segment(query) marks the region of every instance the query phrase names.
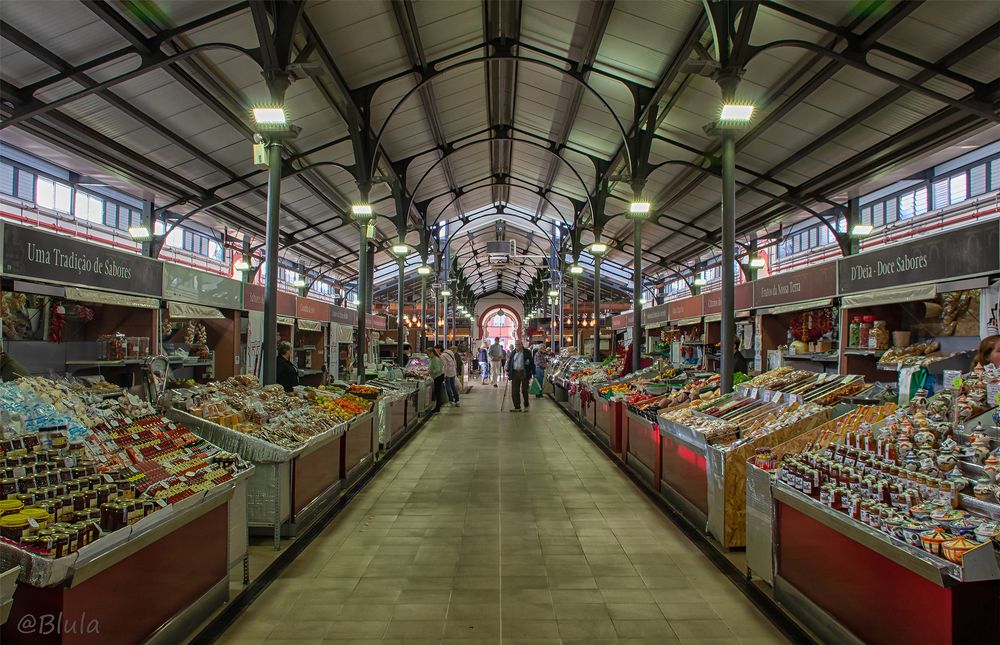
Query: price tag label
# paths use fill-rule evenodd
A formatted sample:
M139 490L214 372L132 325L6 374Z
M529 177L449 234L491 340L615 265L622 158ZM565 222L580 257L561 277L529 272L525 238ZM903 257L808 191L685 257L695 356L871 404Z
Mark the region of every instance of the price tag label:
M13 474L14 478L20 478L26 476L26 468L22 466L13 468Z
M106 473L103 476L106 482L111 483L114 481L114 480L110 474Z
M943 381L947 388L954 390L960 389L962 385L961 370L945 370L943 373Z
M156 503L161 507L165 507L167 506L167 502L162 498L156 498Z
M33 518L28 518L27 522L30 527L36 530L39 526L38 522Z
M987 388L988 390L988 396L987 401L994 406L1000 406L1000 384L988 384Z

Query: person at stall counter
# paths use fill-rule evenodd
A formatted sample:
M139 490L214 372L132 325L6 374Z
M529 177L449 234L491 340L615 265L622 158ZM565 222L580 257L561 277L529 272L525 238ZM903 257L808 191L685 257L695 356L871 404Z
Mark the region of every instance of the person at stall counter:
M7 382L30 376L30 372L14 358L5 352L0 352L0 381Z
M277 384L280 384L286 392L292 392L293 388L299 385L298 371L294 364L290 361L292 349L291 343L287 341L281 341L278 345L277 349L278 355L277 359L275 379Z
M991 365L996 367L1000 367L1000 336L996 335L992 335L985 338L980 342L972 367Z
M738 338L734 340L734 348L733 371L748 375L749 371L747 362L740 349L740 341Z
M428 347L427 352L429 359L428 371L434 382L433 386L435 407L434 412L439 412L442 406L443 398L444 380L445 380L442 363L440 355L435 347Z
M490 370L490 377L493 387L498 387L497 383L501 376L501 368L504 357L504 352L501 343L500 337L496 337L494 343L489 347Z
M519 412L521 408L521 399L523 398L525 411L530 407L529 390L529 381L535 373L531 350L525 348L522 341L518 339L507 360L507 371L512 393L513 408L511 412Z

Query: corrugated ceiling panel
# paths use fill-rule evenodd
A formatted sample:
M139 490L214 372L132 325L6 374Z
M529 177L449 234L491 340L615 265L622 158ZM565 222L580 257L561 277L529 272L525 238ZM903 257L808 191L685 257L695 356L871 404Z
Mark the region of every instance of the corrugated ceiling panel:
M482 5L474 0L457 0L453 1L425 1L414 3L414 11L420 31L419 35L427 60L434 60L477 43L482 40Z
M78 65L125 46L125 41L83 4L63 2L58 4L33 0L6 0L3 4L3 20L70 64ZM53 10L58 6L58 19L53 19Z
M327 2L307 8L307 13L339 66L340 70L351 87L356 87L405 70L410 66L390 5L386 2Z

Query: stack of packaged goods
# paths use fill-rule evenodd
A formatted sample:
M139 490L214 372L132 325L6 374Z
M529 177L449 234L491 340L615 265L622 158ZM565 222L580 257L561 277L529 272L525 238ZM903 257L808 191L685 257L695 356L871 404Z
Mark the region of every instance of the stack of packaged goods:
M30 557L61 558L97 541L104 535L129 526L179 501L230 482L251 467L247 463L192 434L186 427L156 414L151 407L132 396L112 401L99 400L101 408L72 391L64 384L37 377L0 384L0 547L0 561L32 570Z

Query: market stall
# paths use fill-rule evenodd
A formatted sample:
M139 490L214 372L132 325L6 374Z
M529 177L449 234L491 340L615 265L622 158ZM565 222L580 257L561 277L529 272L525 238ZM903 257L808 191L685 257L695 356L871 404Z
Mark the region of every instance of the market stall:
M339 380L348 380L352 379L355 362L353 358L354 348L354 330L357 325L358 316L357 311L343 307L332 305L329 307L330 313L329 341L330 349L327 356L329 373Z
M671 363L692 368L705 368L705 353L715 344L707 338L703 320L703 298L700 294L690 297L668 302L668 314L671 326L676 332L672 335L673 339L671 350Z
M905 640L936 643L995 642L1000 638L1000 569L996 552L1000 535L1000 487L996 484L998 436L992 427L996 417L987 400L1000 384L1000 374L977 369L955 384L956 388L929 399L921 397L882 419L857 415L829 425L777 449L782 460L769 479L771 488L774 592L778 600L825 640L844 642L896 643ZM857 602L857 590L874 590L864 594L864 602Z
M8 353L34 374L72 374L91 377L92 381L109 383L116 389L136 386L140 381L139 371L149 356L158 351L158 319L163 283L163 265L158 261L30 228L4 223L2 227L3 251L0 317Z
M863 379L852 376L827 377L807 371L795 371L787 367L770 371L740 385L735 393L660 414L662 478L660 492L698 524L706 526L709 533L725 548L743 547L746 543L746 461L754 453L799 435L828 420L832 414L832 405L863 388Z
M838 312L834 302L837 292L837 263L827 262L796 271L760 279L752 283L757 332L754 350L756 360L762 372L788 364L795 369L834 374L838 373L840 343L839 338ZM848 367L846 373L857 373Z
M721 291L702 293L705 336L705 340L708 344L705 354L705 370L715 372L721 369L721 351L732 351L719 346L721 339L721 323L722 301ZM739 350L751 363L754 344L754 327L750 312L753 305L753 287L751 283L742 283L734 286L734 302L736 329L736 340L739 344Z
M315 386L323 384L326 367L330 328L330 307L327 303L302 297L296 297L296 324L294 332L293 353L293 361L298 370L301 384Z
M216 274L191 269L172 264L165 264L163 270L163 296L167 307L161 311L160 336L164 353L170 362L170 378L176 382L202 382L215 379L225 379L235 374L240 356L240 327L243 287L241 283Z
M182 642L193 627L217 610L229 597L229 570L246 556L246 513L239 501L253 468L239 458L193 435L188 428L165 419L136 397L100 398L74 392L66 384L35 377L0 385L0 410L8 420L1 430L4 454L0 468L14 475L0 480L4 516L0 520L0 569L20 567L8 621L0 632L4 643L70 642L75 643L101 642L109 632L126 642L141 642L153 638ZM76 630L26 631L24 617L56 616L79 623Z
M222 382L173 391L170 417L189 426L196 434L239 455L257 467L248 487L249 525L252 530L261 529L273 534L277 549L281 535L296 535L309 525L340 492L347 474L343 465L347 450L346 437L356 427L371 427L371 404L369 387L355 391L349 388L298 388L295 394L286 394L280 386L261 387L254 376L240 376ZM372 454L371 435L369 431L366 457Z
M965 370L969 367L980 336L980 291L988 286L988 276L1000 273L1000 253L998 249L998 224L988 222L838 260L839 286L842 308L840 319L841 336L848 339L841 353L841 369L864 375L871 381L890 382L900 393L900 401L904 404L916 389L940 387L941 377L946 370Z

